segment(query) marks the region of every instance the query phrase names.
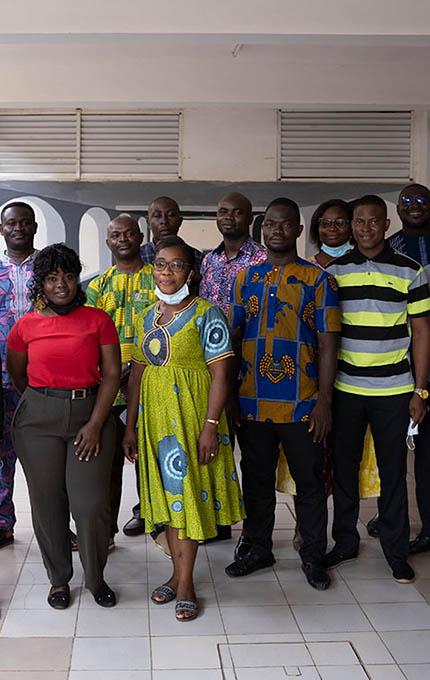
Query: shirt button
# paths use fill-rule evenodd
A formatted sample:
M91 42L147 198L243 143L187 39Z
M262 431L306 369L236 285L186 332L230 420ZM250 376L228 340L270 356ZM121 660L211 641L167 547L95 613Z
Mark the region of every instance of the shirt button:
M273 297L274 295L274 293L270 293L270 296Z
M276 273L278 270L278 268L275 267L274 270Z

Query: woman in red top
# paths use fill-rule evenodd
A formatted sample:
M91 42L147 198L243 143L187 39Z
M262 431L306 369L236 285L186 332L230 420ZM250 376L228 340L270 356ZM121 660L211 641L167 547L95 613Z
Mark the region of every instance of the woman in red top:
M78 282L81 264L75 252L63 244L55 244L44 249L35 257L32 296L35 311L26 314L13 326L8 337L7 369L15 385L22 395L14 416L12 427L14 444L28 482L34 530L52 586L47 601L53 608L64 609L70 604L69 582L73 574L69 526L70 510L76 523L80 556L84 570L86 587L90 589L99 606L115 605L115 595L102 578L107 556L110 527L109 488L115 441L115 424L108 412L119 387L120 355L117 331L110 317L102 310L84 306L86 297Z

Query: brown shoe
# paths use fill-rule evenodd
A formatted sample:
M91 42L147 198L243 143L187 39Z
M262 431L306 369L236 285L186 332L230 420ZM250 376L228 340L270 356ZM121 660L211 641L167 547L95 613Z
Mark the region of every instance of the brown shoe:
M14 533L13 529L9 529L11 530L0 530L0 549L14 542Z

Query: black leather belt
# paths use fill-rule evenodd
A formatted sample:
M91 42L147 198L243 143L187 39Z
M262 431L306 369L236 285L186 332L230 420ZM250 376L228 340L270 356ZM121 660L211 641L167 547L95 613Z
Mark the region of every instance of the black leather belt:
M77 389L67 389L44 387L33 387L29 386L31 389L44 394L47 396L58 398L75 400L76 399L84 399L90 396L97 394L98 389L98 385L85 388Z

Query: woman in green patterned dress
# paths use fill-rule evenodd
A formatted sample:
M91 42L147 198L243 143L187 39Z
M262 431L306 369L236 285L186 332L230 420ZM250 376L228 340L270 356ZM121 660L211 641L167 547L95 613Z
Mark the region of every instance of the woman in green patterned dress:
M156 603L163 604L176 598L176 620L188 621L196 617L198 610L193 581L193 570L198 543L217 534L217 525L230 525L244 518L243 503L237 477L224 407L227 398L229 357L233 356L228 325L221 310L190 291L189 286L198 283L193 251L179 236L165 238L157 245L154 263L157 303L145 309L138 319L132 369L128 387L127 425L124 440L124 450L129 461L139 457L141 490L141 514L145 521L145 530L150 534L157 526L164 525L173 562L173 574L167 583L155 589L150 598Z

